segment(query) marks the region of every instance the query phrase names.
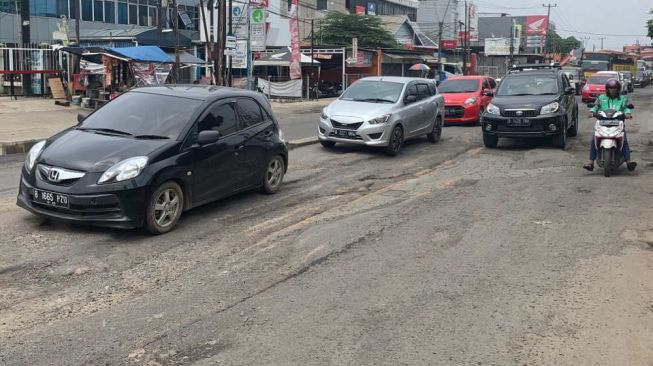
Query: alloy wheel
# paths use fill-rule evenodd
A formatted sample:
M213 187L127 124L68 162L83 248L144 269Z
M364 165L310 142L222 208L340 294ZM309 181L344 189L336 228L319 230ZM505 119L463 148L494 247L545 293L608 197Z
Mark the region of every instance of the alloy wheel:
M175 190L170 188L162 191L156 199L153 212L154 220L160 227L164 228L173 224L178 214L180 207L180 199Z

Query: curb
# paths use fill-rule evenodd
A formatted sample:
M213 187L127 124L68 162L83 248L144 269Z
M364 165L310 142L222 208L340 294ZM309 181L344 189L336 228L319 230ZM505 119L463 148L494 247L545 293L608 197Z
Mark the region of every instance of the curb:
M8 142L0 143L0 156L23 153L27 153L32 146L38 142L45 139L39 139L37 140L30 140L15 142ZM309 137L292 141L288 141L287 144L289 150L318 143L319 141L317 137Z
M301 147L310 145L315 144L319 142L318 138L314 136L315 137L312 137L304 138L292 141L288 141L287 144L289 150L295 149Z
M29 140L14 142L0 142L0 156L8 155L10 154L27 153L31 148L34 144L45 139L33 139Z

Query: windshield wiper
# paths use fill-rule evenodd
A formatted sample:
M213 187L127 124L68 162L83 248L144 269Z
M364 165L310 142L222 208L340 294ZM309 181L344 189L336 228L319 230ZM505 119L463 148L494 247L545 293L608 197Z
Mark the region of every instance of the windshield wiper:
M532 96L536 94L528 93L522 93L520 94L508 94L504 96ZM501 95L499 96L503 96L505 95Z
M394 103L394 101L392 100L377 98L368 98L364 99L356 99L356 101L367 102L373 102L377 103L381 102L390 103Z
M76 129L83 131L100 132L115 134L126 136L131 136L132 134L127 132L109 128L87 128L81 127Z
M170 138L166 136L156 135L137 135L133 137L137 139L153 139L151 140L158 139L168 139Z

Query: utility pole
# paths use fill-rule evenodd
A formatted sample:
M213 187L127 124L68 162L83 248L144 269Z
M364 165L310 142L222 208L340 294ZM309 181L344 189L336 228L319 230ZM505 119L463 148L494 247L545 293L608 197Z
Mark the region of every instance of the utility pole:
M29 0L21 0L20 18L21 20L21 41L24 45L21 47L29 48L30 38L30 5ZM24 95L31 95L32 88L31 81L31 74L24 74L22 82L22 91ZM30 60L29 56L24 59L25 64L18 67L18 69L28 70L31 69ZM13 82L12 87L13 89Z
M177 4L176 0L172 0L173 12L173 26L175 37L175 62L174 66L175 70L175 82L176 84L180 83L180 66L179 45L179 41L178 18L178 11Z
M469 61L469 56L468 52L470 39L470 33L471 29L470 20L469 3L465 0L465 22L464 43L464 57L463 74L468 76L469 72L467 65Z
M586 47L586 41L592 40L591 39L591 37L585 36L584 37L580 37L581 42L582 40L582 46L584 50Z
M546 53L546 51L549 51L547 46L546 45L549 39L550 27L551 27L550 18L551 8L554 7L554 8L557 7L557 4L552 4L548 3L550 4L544 4L541 6L548 8L547 17L547 26L546 33L545 48L547 48L544 53Z
M313 77L310 79L313 79L315 74L314 69L314 20L312 17L311 22L311 74L309 74ZM316 91L315 95L316 101L318 98L318 94ZM310 80L313 81L314 85L317 85L316 80ZM310 92L309 94L309 101L310 99Z
M233 23L232 19L233 13L233 1L229 0L229 30L228 34L229 36L233 36ZM227 79L228 86L232 87L232 55L229 55L228 74L228 81Z
M515 30L516 22L514 18L512 20L511 32L510 47L510 66L511 68L514 64L515 39Z
M215 61L216 65L215 65L217 77L217 85L225 85L224 74L224 54L226 31L226 0L219 0L218 15L219 20L218 21L219 32L218 33L218 44L215 50L216 54Z
M438 72L438 79L436 80L440 80L440 73L441 73L443 69L442 58L442 48L441 50L442 45L443 29L444 24L441 20L438 24L438 61L439 65Z
M204 4L204 0L199 0L200 7L200 11L202 22L201 26L204 32L206 41L205 52L205 58L208 63L211 59L212 52L211 43L211 36L208 31L205 7ZM208 70L206 67L204 71L208 74ZM209 0L209 4L213 1ZM213 78L211 75L211 81ZM207 76L209 75L204 75Z
M601 41L601 50L604 50L604 40L608 39L606 38L608 37L601 37L597 38Z

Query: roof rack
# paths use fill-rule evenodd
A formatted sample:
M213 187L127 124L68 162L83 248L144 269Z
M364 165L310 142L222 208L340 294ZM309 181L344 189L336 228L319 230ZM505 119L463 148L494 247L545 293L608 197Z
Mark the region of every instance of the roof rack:
M561 70L562 66L556 62L545 64L522 64L520 65L516 64L512 66L509 70L510 73L515 73L524 71L541 70L549 69L550 70Z

